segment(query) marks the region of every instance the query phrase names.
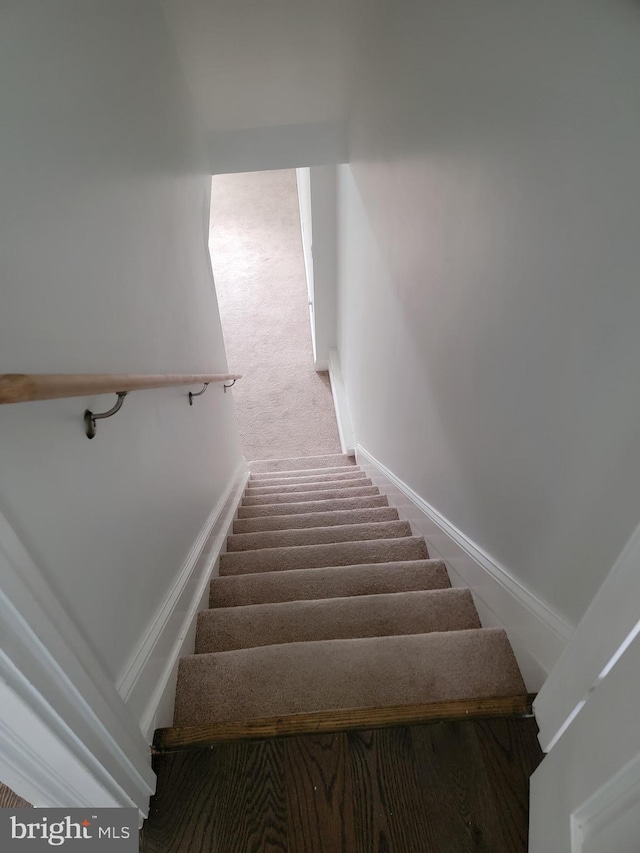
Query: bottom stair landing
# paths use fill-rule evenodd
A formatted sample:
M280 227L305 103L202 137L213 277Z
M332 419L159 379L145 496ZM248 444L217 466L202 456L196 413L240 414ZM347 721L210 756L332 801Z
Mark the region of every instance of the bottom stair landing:
M195 654L180 660L173 727L156 731L156 750L179 749L232 739L318 731L336 731L438 719L530 715L531 702L504 630L482 627L469 590L451 588L444 563L430 558L424 538L413 535L411 527L348 456L329 456L250 463L251 474L217 576L211 583L209 609L198 614Z

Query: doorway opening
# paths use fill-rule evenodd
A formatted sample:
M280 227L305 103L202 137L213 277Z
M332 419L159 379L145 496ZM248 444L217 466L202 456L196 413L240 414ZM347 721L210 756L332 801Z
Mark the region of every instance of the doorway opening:
M315 370L310 311L313 305L313 292L306 276L296 169L213 176L212 183L209 246L225 344L230 365L243 374L243 379L234 389L242 445L247 460L268 459L341 453L341 449L328 372Z

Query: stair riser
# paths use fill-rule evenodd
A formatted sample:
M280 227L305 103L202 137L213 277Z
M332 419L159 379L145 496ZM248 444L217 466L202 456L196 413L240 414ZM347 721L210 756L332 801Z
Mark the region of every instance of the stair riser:
M356 463L354 459L344 454L337 454L335 455L317 456L286 459L270 460L262 460L254 461L249 463L249 468L252 474L271 472L304 470L344 466Z
M204 611L199 614L195 650L196 654L216 652L294 642L310 642L333 639L352 639L381 636L394 636L429 633L435 631L455 631L479 628L480 622L469 590L451 589L439 591L415 592L262 605Z
M279 494L303 492L316 491L333 491L344 488L371 486L372 484L371 480L367 478L355 478L336 481L323 481L289 485L281 485L258 487L247 487L245 494L248 497L271 494Z
M303 492L270 494L255 496L244 496L242 506L255 506L273 503L295 503L347 498L352 497L361 497L379 495L379 487L367 486L324 491L307 491Z
M310 569L221 577L213 579L210 586L209 607L215 608L290 601L311 600L383 594L410 591L445 589L451 586L443 561L434 560L414 560L410 561L398 561L387 564L368 564L353 566Z
M327 499L320 501L305 501L298 503L270 504L266 505L246 506L238 507L238 519L262 517L269 517L296 514L306 514L319 512L336 511L351 509L360 509L382 507L388 507L388 499L385 495L369 496L343 499Z
M222 554L220 560L220 575L225 575L312 568L387 562L398 560L427 559L428 553L424 540L420 537L403 538L293 547L289 548L275 548L244 552Z
M354 464L342 466L323 468L304 469L298 470L257 473L251 472L249 482L256 483L266 480L276 478L294 478L306 476L324 475L348 473L360 470L359 466Z
M330 481L339 482L344 480L365 479L366 473L354 468L345 473L325 474L320 474L301 476L293 476L286 478L270 478L262 480L256 480L250 479L248 484L249 488L282 485L297 485L306 483L325 482Z
M376 508L346 511L307 513L268 517L260 517L249 519L237 519L233 525L233 534L240 534L271 531L347 525L391 521L400 519L397 510L389 507L380 507Z
M412 535L410 524L404 521L392 521L379 523L335 526L331 527L254 533L229 536L227 542L227 552L244 552L266 548L285 547L344 542L408 537Z

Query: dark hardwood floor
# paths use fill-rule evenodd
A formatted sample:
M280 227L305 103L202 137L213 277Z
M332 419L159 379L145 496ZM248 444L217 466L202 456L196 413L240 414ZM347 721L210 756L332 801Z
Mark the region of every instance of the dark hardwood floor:
M20 808L31 807L31 804L20 797L12 790L0 782L0 808Z
M525 853L527 849L529 777L541 759L534 719L513 718L439 723L371 730L226 743L212 747L167 753L155 756L158 786L142 836L142 853L341 853Z

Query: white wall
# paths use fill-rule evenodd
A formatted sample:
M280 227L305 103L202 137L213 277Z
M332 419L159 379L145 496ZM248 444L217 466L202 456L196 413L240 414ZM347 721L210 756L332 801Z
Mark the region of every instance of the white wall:
M346 119L349 110L351 69L357 60L352 44L361 30L367 6L362 0L280 0L276 4L255 0L162 0L192 91L208 132L212 134L239 130L272 129L330 123ZM261 169L308 165L308 162L254 167Z
M575 624L640 518L640 395L636 393L640 360L639 316L640 118L638 103L640 14L636 4L545 0L534 5L496 0L474 5L457 0L424 4L402 0L378 15L378 33L364 59L350 131L350 166L339 167L339 350L358 442L538 596Z
M152 0L61 0L54 4L33 0L4 4L0 20L0 113L2 120L0 219L0 362L3 372L65 372L172 373L225 371L227 367L207 250L209 186L208 154L158 4ZM213 386L189 408L184 387L132 393L116 418L100 422L95 440L86 440L81 417L86 405L98 412L112 406L113 396L0 406L0 512L6 516L114 681L168 592L199 531L226 488L241 458L231 395Z
M211 158L211 171L216 174L274 170L342 163L347 161L347 126L345 120L317 122L262 128L253 128L219 132L208 135Z

